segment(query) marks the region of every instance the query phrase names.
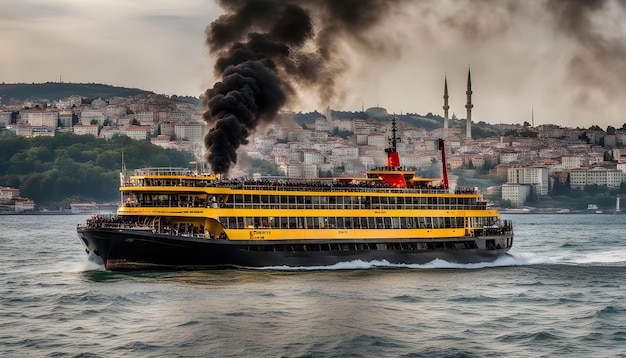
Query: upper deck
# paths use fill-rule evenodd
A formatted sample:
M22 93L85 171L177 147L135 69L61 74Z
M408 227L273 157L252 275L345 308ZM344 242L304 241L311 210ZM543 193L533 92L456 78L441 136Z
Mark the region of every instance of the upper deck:
M414 178L413 181L423 184L409 187L394 187L378 178L370 176L362 178L340 178L318 179L286 178L278 178L254 180L242 179L222 179L218 176L214 175L196 174L187 168L144 168L135 170L131 176L124 180L121 187L121 191L132 191L139 188L159 188L164 191L179 190L183 187L190 188L225 188L235 190L285 192L301 192L330 193L334 192L349 193L357 193L416 194L450 194L479 195L474 189L458 188L452 193L448 188L427 185L436 179L424 178ZM409 171L403 170L389 170L393 172L403 174Z

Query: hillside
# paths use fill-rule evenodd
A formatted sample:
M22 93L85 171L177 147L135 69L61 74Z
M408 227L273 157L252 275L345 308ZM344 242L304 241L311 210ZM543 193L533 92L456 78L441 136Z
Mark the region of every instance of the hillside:
M53 101L65 98L74 95L90 98L95 98L128 97L143 94L148 94L153 92L130 88L112 86L110 85L90 83L61 83L49 82L45 83L39 83L27 84L23 83L15 84L0 83L0 104L8 104L12 98L18 99L35 98L45 99Z

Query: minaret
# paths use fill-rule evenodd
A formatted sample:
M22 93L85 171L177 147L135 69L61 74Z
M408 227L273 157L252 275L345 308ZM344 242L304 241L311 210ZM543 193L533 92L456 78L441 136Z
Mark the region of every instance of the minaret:
M448 104L448 100L449 96L448 95L447 76L445 76L444 79L444 104L443 108L444 112L444 121L443 138L447 138L448 134L449 122L448 111L450 107Z
M471 111L473 107L473 105L471 102L471 97L472 93L471 86L471 75L469 67L468 69L468 74L467 89L466 93L467 97L467 103L465 107L466 107L467 112L466 133L466 137L467 139L471 139Z

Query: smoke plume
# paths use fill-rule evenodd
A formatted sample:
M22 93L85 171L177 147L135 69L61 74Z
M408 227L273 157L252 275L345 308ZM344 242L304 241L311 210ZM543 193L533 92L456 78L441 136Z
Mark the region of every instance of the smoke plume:
M261 122L271 122L282 107L290 101L296 100L298 88L314 89L323 104L340 95L335 79L347 68L347 61L337 54L338 47L347 44L368 51L385 48L388 44L368 38L368 32L390 13L391 8L399 4L401 0L322 0L318 1L296 0L222 0L218 3L227 12L207 27L207 44L211 53L217 57L214 68L216 76L222 79L205 92L204 98L207 111L203 114L204 119L211 128L205 138L207 158L213 172L226 174L237 159L237 148L247 143L247 138Z

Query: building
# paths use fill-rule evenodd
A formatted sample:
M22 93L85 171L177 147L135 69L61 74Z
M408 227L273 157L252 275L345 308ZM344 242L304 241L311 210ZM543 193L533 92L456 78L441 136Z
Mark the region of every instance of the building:
M11 112L8 112L0 111L0 127L6 127L10 125L11 123Z
M144 140L148 139L150 133L151 127L149 126L129 126L125 127L120 130L120 134L125 135L133 139L138 140Z
M80 116L81 123L85 125L92 124L92 123L97 124L103 125L105 120L106 120L106 117L103 110L87 109L85 109L81 111Z
M520 207L524 205L532 189L532 186L528 184L507 184L502 184L502 201L509 201L513 207Z
M73 127L73 132L78 135L81 135L90 134L94 136L98 137L99 131L99 126L97 125L77 125Z
M547 195L549 187L549 170L545 167L513 167L508 169L507 184L524 184L531 185L536 195Z
M610 187L619 187L624 180L626 175L623 171L616 169L609 169L601 167L597 167L593 168L582 168L572 169L570 172L570 188L583 188L586 186L596 185Z
M583 166L584 164L584 158L581 156L563 156L561 159L561 166L565 169L570 169L579 168Z
M177 140L184 140L196 142L202 142L206 129L206 125L202 123L180 123L174 125L174 133Z
M58 127L59 113L57 110L27 110L25 114L27 119L27 123L31 126L36 127L45 127L49 128L53 130Z

